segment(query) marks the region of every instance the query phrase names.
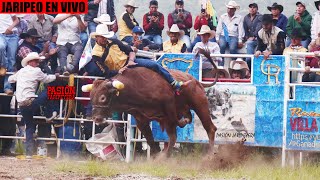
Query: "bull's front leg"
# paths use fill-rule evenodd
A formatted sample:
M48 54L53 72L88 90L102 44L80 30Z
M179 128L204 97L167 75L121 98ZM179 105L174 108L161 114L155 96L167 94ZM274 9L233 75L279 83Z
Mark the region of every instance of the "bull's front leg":
M166 131L169 137L169 141L168 146L165 152L167 153L165 154L169 157L172 153L172 150L176 142L177 137L176 134L176 124L172 123L168 123L166 127Z
M147 142L151 149L151 155L155 155L161 151L161 150L158 143L155 142L153 136L151 129L149 125L150 125L149 120L141 118L136 118L137 121L136 121L138 129L141 131L142 135L146 138Z

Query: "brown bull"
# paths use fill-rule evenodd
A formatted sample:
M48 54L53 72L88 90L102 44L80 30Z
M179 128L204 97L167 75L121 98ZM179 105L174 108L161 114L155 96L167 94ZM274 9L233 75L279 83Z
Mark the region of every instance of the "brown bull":
M151 70L144 68L135 68L126 70L122 75L117 76L109 80L99 80L95 81L90 97L93 105L93 119L97 122L101 122L103 118L107 116L113 111L125 112L131 114L136 118L138 127L146 138L153 152L159 151L159 147L155 145L152 133L149 124L150 120L155 120L159 122L162 130L166 130L170 139L169 144L169 151L176 141L176 126L183 127L187 122L191 122L191 114L190 109L193 109L199 117L208 135L210 144L213 146L216 128L211 121L207 98L203 86L191 76L185 73L177 71L170 71L174 78L183 81L188 81L187 85L183 87L179 96L176 96L170 85L159 75ZM126 86L121 90L119 91L110 83L115 79L121 82ZM185 120L179 120L184 116Z
M102 121L106 117L113 111L124 112L128 113L134 116L136 120L138 128L145 137L153 153L160 151L160 147L155 144L151 130L149 125L151 120L155 120L159 122L163 131L165 129L169 137L168 153L176 143L176 126L183 127L192 120L190 109L194 110L200 119L204 128L208 134L211 150L214 143L216 128L211 120L208 106L208 102L203 85L187 73L175 70L168 70L174 79L186 82L181 91L179 96L176 95L171 86L166 80L157 73L146 68L136 67L138 68L127 69L123 74L119 74L111 79L107 80L95 80L90 96L93 107L93 120L98 123ZM118 80L124 84L124 88L120 90L116 88L111 83Z

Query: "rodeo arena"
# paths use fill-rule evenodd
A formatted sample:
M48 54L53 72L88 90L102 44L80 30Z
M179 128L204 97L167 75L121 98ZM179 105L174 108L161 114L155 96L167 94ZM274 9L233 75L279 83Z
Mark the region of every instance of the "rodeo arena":
M297 1L252 1L238 0L234 1L196 0L88 0L88 14L0 14L0 165L0 179L185 179L320 179L320 21L320 1L309 0Z

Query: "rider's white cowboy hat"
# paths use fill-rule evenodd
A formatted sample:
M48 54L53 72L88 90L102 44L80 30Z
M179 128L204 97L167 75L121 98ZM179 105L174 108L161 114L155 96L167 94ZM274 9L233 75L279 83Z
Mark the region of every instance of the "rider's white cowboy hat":
M96 28L96 32L93 32L90 34L91 38L95 39L97 35L98 36L102 36L106 38L110 38L114 36L114 32L113 31L109 31L108 26L105 24L99 24Z
M139 8L138 7L135 2L135 0L128 0L127 3L124 4L124 7L130 6L135 8Z
M95 23L100 24L113 25L115 23L115 19L114 21L111 21L111 19L109 15L110 14L102 14L102 15L98 17L93 19L93 20Z
M184 35L184 31L180 30L177 24L173 24L170 29L166 31L166 32L169 37L170 33L179 33L180 34L179 37L180 37Z
M44 56L38 56L40 55L36 52L32 52L28 54L21 62L22 67L25 67L29 61L36 60L46 59L45 58Z
M238 10L239 8L240 10L240 6L234 1L229 1L227 5L226 3L226 7L229 8L234 8Z
M206 34L210 34L210 39L214 37L215 37L215 31L211 30L209 26L207 25L202 25L200 31L196 34L201 35Z

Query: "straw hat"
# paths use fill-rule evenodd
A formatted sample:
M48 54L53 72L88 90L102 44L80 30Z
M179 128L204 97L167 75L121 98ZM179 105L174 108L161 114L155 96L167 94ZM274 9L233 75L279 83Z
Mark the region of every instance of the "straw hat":
M105 24L99 24L98 26L97 24L96 31L97 32L93 32L90 34L91 38L95 39L97 35L98 37L98 35L101 36L102 36L106 38L110 38L114 36L114 32L113 31L109 31L108 26Z
M92 20L96 23L100 24L113 25L115 22L115 20L111 22L111 18L110 18L109 14L103 14L97 18L95 18Z
M170 33L179 33L180 34L179 37L183 36L184 35L184 31L180 30L177 24L173 24L170 29L166 31L167 35L169 36Z
M124 4L124 7L132 6L130 7L138 8L137 4L136 6L135 0L128 0L127 3Z
M22 67L25 67L29 61L36 60L46 59L45 58L44 56L38 56L40 55L36 52L32 52L28 54L21 62Z
M240 6L234 1L229 1L227 5L226 3L226 7L229 8L234 8L238 10L239 8L240 10Z
M231 61L230 63L229 70L230 76L233 72L234 71L241 71L242 75L243 78L245 76L247 71L249 71L249 68L246 62L244 61L242 60L244 59L238 58L234 61Z
M202 25L200 31L196 34L201 35L206 34L210 34L210 39L214 37L215 37L215 31L211 30L209 26L207 25Z

